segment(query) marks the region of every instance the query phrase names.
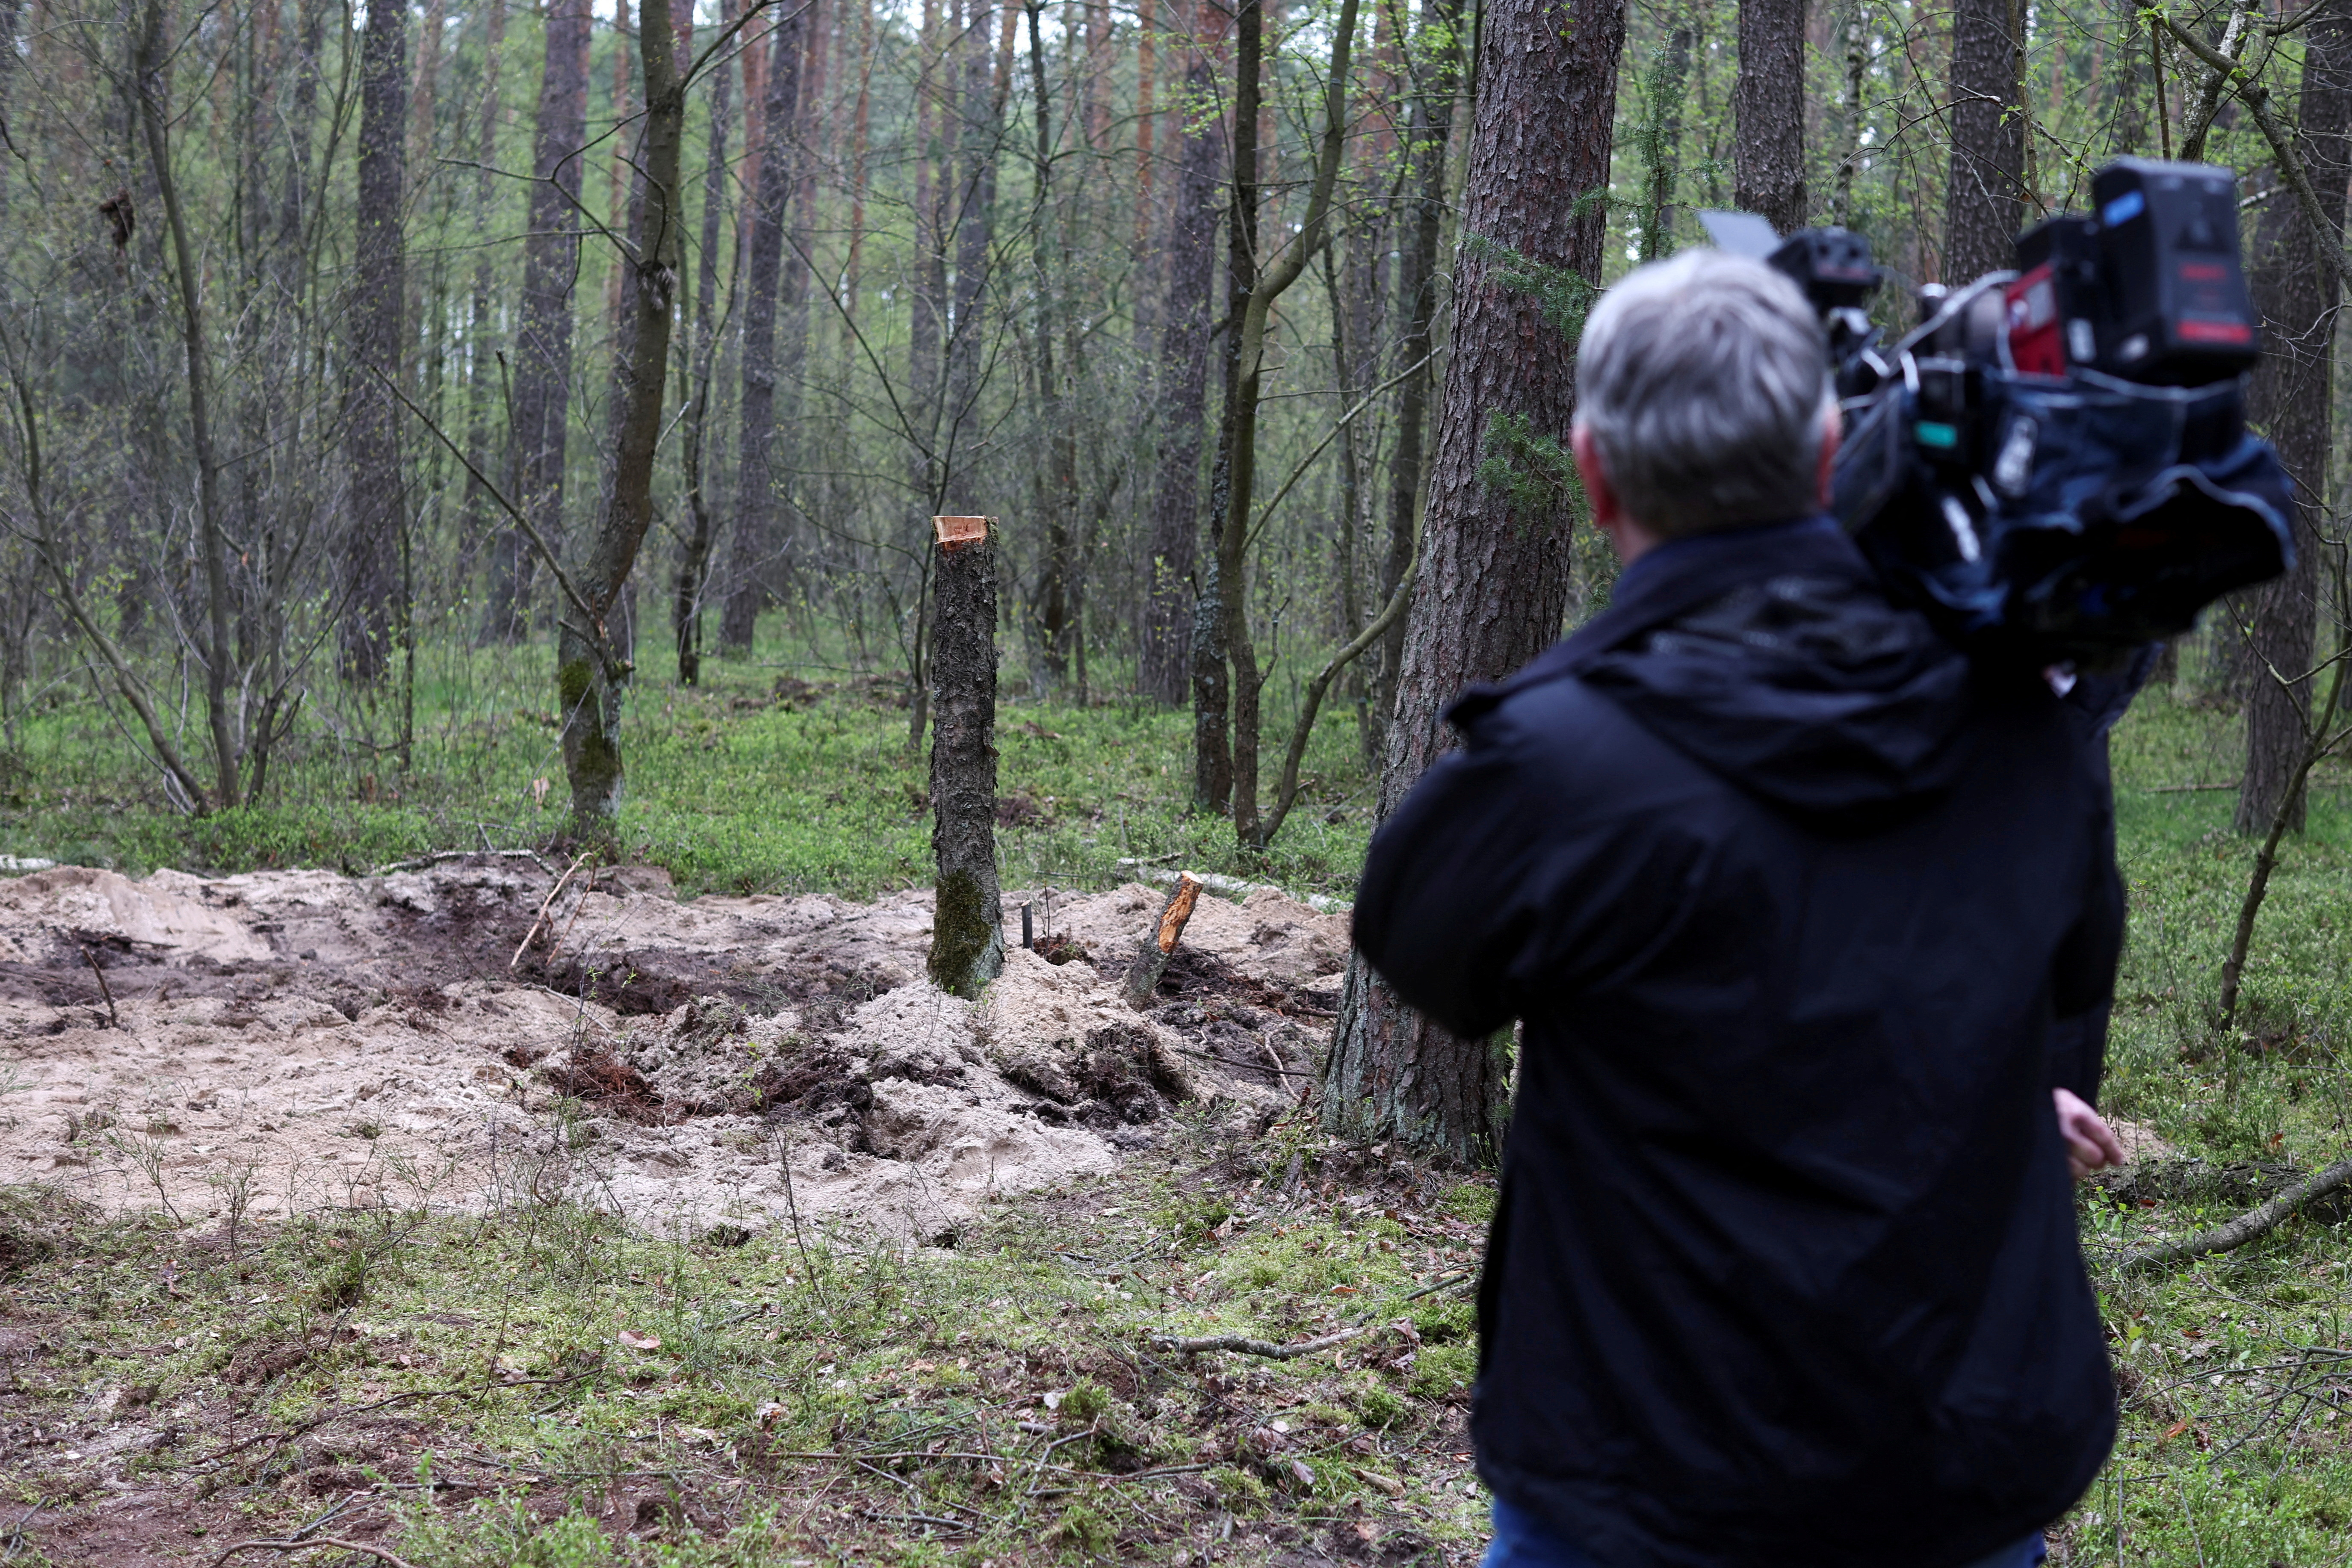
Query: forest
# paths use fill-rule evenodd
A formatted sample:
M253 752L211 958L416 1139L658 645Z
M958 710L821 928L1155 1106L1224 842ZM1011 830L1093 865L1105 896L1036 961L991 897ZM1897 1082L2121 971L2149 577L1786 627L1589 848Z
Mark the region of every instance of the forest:
M0 0L0 1561L473 1564L1475 1563L1488 1527L1467 1433L1475 1279L1510 1110L1511 1043L1455 1041L1395 1000L1351 952L1348 911L1370 835L1451 742L1441 712L1605 609L1616 577L1567 447L1586 313L1632 268L1706 242L1706 210L1854 230L1884 269L1872 320L1907 328L1917 292L2011 267L2020 231L2089 204L2093 172L2124 155L2227 166L2264 346L2246 409L2296 484L2296 563L2171 643L2109 743L2129 920L2102 1100L2130 1158L2081 1184L2076 1209L2123 1408L2114 1457L2048 1539L2054 1563L2256 1568L2342 1563L2352 1525L2352 571L2336 508L2346 397L2333 373L2352 179L2352 7L2343 0Z

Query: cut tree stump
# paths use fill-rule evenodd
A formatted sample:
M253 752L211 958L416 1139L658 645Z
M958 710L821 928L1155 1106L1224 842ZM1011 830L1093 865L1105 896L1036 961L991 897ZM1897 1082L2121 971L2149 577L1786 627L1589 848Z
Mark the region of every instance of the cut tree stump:
M1204 883L1192 873L1180 873L1175 887L1162 909L1150 937L1142 945L1129 967L1125 981L1125 993L1130 1004L1139 1008L1147 1005L1197 903Z
M930 673L933 723L929 794L934 811L935 911L928 973L940 988L970 998L1001 973L1004 963L1002 900L994 839L998 767L994 731L997 668L993 634L997 614L995 551L987 519L940 519Z

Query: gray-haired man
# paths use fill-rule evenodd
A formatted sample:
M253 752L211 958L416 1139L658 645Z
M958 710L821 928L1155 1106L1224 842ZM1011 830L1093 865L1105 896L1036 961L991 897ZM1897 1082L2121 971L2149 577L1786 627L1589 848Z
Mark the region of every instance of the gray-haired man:
M2033 672L1976 668L1885 596L1856 549L1819 510L1836 436L1817 325L1792 284L1759 264L1700 251L1631 274L1595 308L1580 351L1576 453L1594 516L1626 563L1608 611L1508 684L1467 694L1450 712L1465 748L1433 768L1375 839L1355 910L1358 944L1404 998L1468 1038L1524 1020L1518 1093L1480 1302L1482 1358L1472 1430L1497 1505L1493 1563L1612 1568L2021 1567L2099 1468L2115 1429L2103 1337L2074 1236L2067 1159L2104 1160L2095 1114L2053 1118L2047 1047L2053 1025L2105 1001L2121 935L2121 895L2102 827L2102 794L2068 717Z

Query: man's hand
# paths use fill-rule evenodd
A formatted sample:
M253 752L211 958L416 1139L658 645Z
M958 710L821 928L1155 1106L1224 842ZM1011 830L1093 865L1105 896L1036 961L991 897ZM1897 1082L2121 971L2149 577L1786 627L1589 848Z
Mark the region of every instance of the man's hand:
M2060 1129L2066 1146L2069 1170L2077 1181L2101 1169L2121 1165L2126 1160L2125 1152L2114 1132L2095 1110L2067 1089L2053 1089L2053 1099Z

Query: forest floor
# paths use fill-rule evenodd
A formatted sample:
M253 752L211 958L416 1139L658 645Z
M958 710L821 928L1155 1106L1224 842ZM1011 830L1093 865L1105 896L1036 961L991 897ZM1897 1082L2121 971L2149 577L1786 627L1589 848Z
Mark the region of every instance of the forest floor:
M281 1560L416 1564L1225 1563L1467 1564L1485 1531L1463 1424L1475 1354L1468 1292L1494 1192L1487 1177L1325 1141L1298 1104L1328 1033L1345 917L1275 890L1204 901L1160 994L1130 1007L1117 975L1159 899L1150 867L1244 869L1184 811L1179 723L1142 710L1024 705L1006 710L1003 858L1044 942L978 1005L940 996L919 977L929 917L900 712L850 684L809 695L776 683L678 697L643 717L632 757L631 866L577 873L532 837L549 737L537 722L449 721L434 761L391 784L304 788L229 822L174 819L126 772L39 754L0 795L0 851L85 862L0 881L0 1543L10 1563L206 1563L247 1541L351 1542ZM2210 999L2252 850L2229 827L2230 716L2154 693L2115 744L2123 856L2135 905L2105 1103L2136 1126L2134 1163L2084 1188L2080 1215L2125 1397L2116 1456L2052 1538L2060 1563L2263 1568L2352 1560L2352 1222L2323 1205L2238 1252L2143 1277L2118 1271L2127 1250L2212 1224L2351 1151L2352 813L2332 776L2279 870L2235 1025L2218 1026ZM1351 726L1334 720L1311 752L1307 831L1255 876L1344 898L1366 827ZM1284 1359L1175 1343L1220 1334L1318 1350Z

